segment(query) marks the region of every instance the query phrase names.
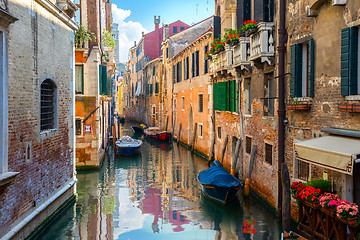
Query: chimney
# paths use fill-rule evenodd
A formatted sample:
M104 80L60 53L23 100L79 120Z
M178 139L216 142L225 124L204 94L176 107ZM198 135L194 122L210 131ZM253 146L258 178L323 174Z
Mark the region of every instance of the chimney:
M142 37L144 37L144 32L142 32Z
M136 41L134 41L134 46L136 46Z
M155 30L158 30L159 28L160 21L160 17L159 15L157 19L155 15L154 18Z
M169 36L169 24L163 24L163 41L165 41Z

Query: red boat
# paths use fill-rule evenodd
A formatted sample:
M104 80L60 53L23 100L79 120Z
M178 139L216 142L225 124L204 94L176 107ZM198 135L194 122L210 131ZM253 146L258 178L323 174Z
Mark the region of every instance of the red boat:
M150 127L146 129L144 129L144 131L145 135L150 138L154 139L158 139L164 141L169 141L171 137L171 133L166 131L162 131L160 128L156 127Z

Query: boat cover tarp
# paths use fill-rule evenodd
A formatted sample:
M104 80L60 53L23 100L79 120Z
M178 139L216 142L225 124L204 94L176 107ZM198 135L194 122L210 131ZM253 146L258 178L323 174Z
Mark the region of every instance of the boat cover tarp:
M224 169L221 167L217 166L213 166L203 171L198 174L198 179L201 184L212 185L210 186L219 187L226 187L228 188L237 187L241 184L240 180L239 180L230 174Z

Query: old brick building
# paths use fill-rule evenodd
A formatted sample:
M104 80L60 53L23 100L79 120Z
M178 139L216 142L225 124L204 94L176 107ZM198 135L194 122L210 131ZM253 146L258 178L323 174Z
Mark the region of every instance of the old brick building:
M111 31L111 1L101 0L79 0L75 2L79 8L78 24L85 27L90 31L91 39L80 40L76 46L75 53L75 86L76 100L75 104L76 144L76 165L78 169L98 168L102 161L109 138L111 122L111 109L112 104L111 99L113 86L112 85L112 75L115 70L115 57L113 47L107 46L104 42L104 31Z
M294 181L300 180L304 181L321 178L330 180L333 184L333 189L343 199L360 204L360 167L358 162L360 157L360 117L359 113L360 99L360 65L359 52L360 2L355 0L339 1L305 1L300 0L288 2L288 29L287 70L290 74L287 83L287 115L289 122L287 128L287 162L292 170L292 176Z
M0 156L0 238L9 239L23 239L33 232L42 222L60 208L74 200L75 183L74 158L74 54L74 32L78 27L72 19L76 6L69 0L47 1L43 0L31 1L9 0L0 2L1 11L0 16L1 61L0 89L1 93L0 116Z
M245 20L255 20L257 25L256 31L250 35L242 33L238 43L234 45L225 44L225 50L213 56L216 60L211 65L210 73L214 82L214 113L216 134L215 149L215 158L220 160L224 142L228 138L224 161L225 166L230 169L235 150L237 139L242 139L242 152L236 163L240 178L245 178L250 175L252 189L272 205L276 207L277 191L277 108L277 103L275 99L277 86L275 79L277 75L275 46L276 42L276 23L274 13L274 1L260 0L243 1L215 1L216 7L216 13L221 19L221 34L225 34L225 29L235 29L240 28ZM250 171L250 154L253 147L255 151L254 166Z

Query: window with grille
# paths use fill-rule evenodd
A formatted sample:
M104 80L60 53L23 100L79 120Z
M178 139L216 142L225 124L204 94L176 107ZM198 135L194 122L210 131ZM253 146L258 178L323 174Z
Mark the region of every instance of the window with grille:
M75 121L76 135L81 135L82 133L82 128L81 119L76 119Z
M40 123L40 127L41 131L55 128L55 117L56 111L55 113L56 93L56 88L55 84L52 80L48 79L46 79L41 85L41 110Z
M203 94L199 94L198 97L198 102L199 100L198 105L198 112L201 112L199 113L203 112Z
M246 140L245 144L246 144L245 148L246 146L246 153L250 154L252 146L252 139L250 137L246 137L245 142Z
M271 166L272 164L273 151L272 148L273 146L270 144L265 143L265 162L269 163Z
M218 138L221 139L221 127L218 127L218 132L217 130L218 134Z
M295 158L295 162L296 172L297 178L302 180L307 181L309 180L309 174L310 164L306 162L296 159Z

